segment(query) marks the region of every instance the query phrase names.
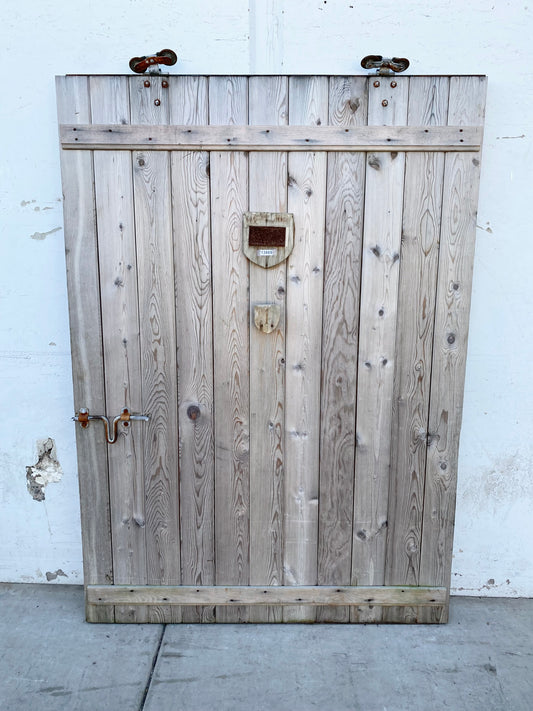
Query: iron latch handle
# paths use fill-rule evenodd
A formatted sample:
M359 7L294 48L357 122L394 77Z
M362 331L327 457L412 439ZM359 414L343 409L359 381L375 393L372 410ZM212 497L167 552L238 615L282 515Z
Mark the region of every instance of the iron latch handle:
M88 408L80 408L79 412L72 418L75 421L79 422L82 428L87 428L91 420L99 420L103 422L104 426L106 440L108 444L114 444L117 440L118 426L121 421L124 427L128 427L131 421L149 421L151 415L139 414L131 414L127 408L123 409L120 414L115 417L110 421L108 417L104 415L90 415Z

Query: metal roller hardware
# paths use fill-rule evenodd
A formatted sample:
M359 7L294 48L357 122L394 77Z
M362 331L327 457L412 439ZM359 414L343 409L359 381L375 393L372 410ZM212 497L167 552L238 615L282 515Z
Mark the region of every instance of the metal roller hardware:
M380 55L368 55L362 59L361 66L365 69L376 69L378 75L382 75L386 76L391 74L405 71L409 67L410 63L408 59L395 57L391 58L387 58Z
M80 408L79 412L72 418L75 421L79 422L82 428L87 428L91 420L101 420L104 424L105 436L108 444L114 444L117 440L118 426L121 421L124 427L128 427L131 421L149 421L151 415L137 414L131 414L127 408L124 408L120 414L115 417L110 421L108 417L104 415L90 415L88 408ZM113 434L110 436L110 431Z

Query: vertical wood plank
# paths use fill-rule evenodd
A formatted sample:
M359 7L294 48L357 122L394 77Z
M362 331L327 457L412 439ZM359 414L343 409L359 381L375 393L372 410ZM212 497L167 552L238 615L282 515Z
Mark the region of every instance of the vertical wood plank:
M353 519L353 493L355 442L356 377L365 168L364 153L331 153L328 157L323 317L322 322L322 366L318 578L318 585L349 585L351 581L351 562ZM347 126L367 125L367 80L363 77L331 77L329 85L329 124ZM318 607L317 620L327 622L349 622L349 607Z
M75 411L85 406L95 413L106 412L96 224L93 161L90 151L62 152L61 161L66 258ZM113 583L113 572L107 450L103 429L97 426L84 430L76 425L76 433L84 566L84 584ZM59 123L91 123L88 77L68 76L56 78L58 117ZM87 622L114 622L114 608L87 605Z
M444 190L440 244L428 433L429 438L424 504L423 533L419 580L422 585L426 580L449 587L451 570L459 440L462 410L475 238L480 155L472 153L448 153L445 160ZM486 87L486 77L451 77L448 116L448 125L470 125L483 123ZM446 622L448 617L448 604L442 608L421 610L420 621Z
M132 412L141 412L142 404L137 277L131 154L125 151L94 151L94 163L98 232L98 240L107 415L115 417L125 406ZM117 443L108 448L114 573L114 584L147 584L143 448L143 425L120 429ZM127 77L94 77L90 78L91 111L93 123L131 123ZM147 622L147 607L117 607L115 612L116 622Z
M182 585L213 585L215 581L214 558L214 479L212 278L209 179L209 153L200 151L190 152L174 151L171 155L177 338L179 427L180 437L180 500ZM170 121L178 125L206 125L208 121L207 77L170 77ZM182 607L182 622L214 622L214 607Z
M392 412L393 380L395 364L395 347L405 154L395 153L367 154L361 298L358 368L354 510L352 585L383 585L385 576L385 564ZM392 88L390 79L384 77L377 81L369 81L368 125L404 125L406 121L409 79L405 77L394 77L396 88ZM375 607L351 609L351 621L380 621L381 610Z
M136 245L138 265L138 288L142 391L142 409L152 417L144 427L143 451L145 475L146 547L148 584L173 585L180 583L180 547L178 493L178 444L177 387L172 219L170 181L170 158L167 152L135 151L133 155L133 172ZM169 89L162 87L162 77L150 76L150 87L145 86L144 77L129 78L132 123L150 125L169 124ZM177 622L181 620L179 608L150 606L150 622Z
M285 515L284 519L284 585L314 585L317 580L320 413L321 330L323 292L325 200L327 154L306 152L289 154L288 211L295 215L295 248L289 259L287 290L286 389ZM308 125L328 123L328 81L326 77L291 77L289 81L289 124ZM283 611L283 621L307 621L316 619L316 608L305 606L297 607L288 606Z
M215 552L216 584L249 585L249 308L249 282L248 263L242 251L242 217L248 206L248 162L246 153L236 151L231 153L211 152L211 217L212 233L213 285L214 388L215 398ZM246 125L248 118L248 90L246 77L210 77L209 82L209 124L222 125L232 124ZM230 609L219 607L216 611L216 620L227 622L247 621L247 609L238 607Z
M435 307L435 289L437 274L444 167L444 153L407 153L406 159L398 315L396 342L396 363L394 379L393 418L387 547L386 585L418 585L426 461L427 428ZM447 125L449 82L448 77L414 77L410 79L409 94L408 125ZM391 622L416 621L417 610L410 607L384 608L384 619Z
M252 310L255 303L277 303L281 309L281 317L277 328L269 334L261 332L254 326L252 312L250 330L250 585L281 585L283 580L283 472L284 430L286 262L268 269L250 263L250 304ZM251 153L249 157L249 210L261 212L287 212L287 153ZM288 121L288 82L286 77L251 77L249 81L249 124L254 125L285 125ZM248 618L250 622L282 622L282 607L250 608Z

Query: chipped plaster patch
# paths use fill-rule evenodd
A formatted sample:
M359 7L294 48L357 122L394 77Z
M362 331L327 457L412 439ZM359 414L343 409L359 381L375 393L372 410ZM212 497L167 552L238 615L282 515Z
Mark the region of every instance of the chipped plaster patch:
M45 501L45 496L44 488L50 483L56 483L60 481L63 475L63 471L57 457L55 441L51 438L41 440L37 440L37 461L35 465L26 467L26 477L28 490L33 499L37 501Z
M54 572L46 572L46 578L48 582L49 582L58 578L58 576L67 577L69 576L61 569L58 569Z

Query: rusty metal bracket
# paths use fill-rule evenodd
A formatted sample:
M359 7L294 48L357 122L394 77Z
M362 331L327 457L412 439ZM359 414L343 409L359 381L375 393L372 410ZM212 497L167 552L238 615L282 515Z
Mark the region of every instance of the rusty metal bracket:
M390 75L404 71L409 67L410 63L408 59L395 57L391 58L386 58L380 55L366 55L361 61L361 66L365 69L376 69L378 75Z
M121 421L124 427L129 427L130 421L149 421L151 415L131 414L127 408L123 409L120 414L113 418L111 422L107 416L103 415L90 415L88 408L80 408L79 412L72 418L75 421L79 422L82 428L87 428L91 420L99 420L103 422L104 426L106 440L108 444L114 444L117 440L118 426ZM110 431L113 434L110 436Z
M151 72L160 73L161 69L159 65L163 64L168 66L176 64L177 60L177 56L175 52L169 49L164 49L159 52L150 55L139 57L133 57L129 62L129 66L132 71L140 74L145 72L149 69Z

